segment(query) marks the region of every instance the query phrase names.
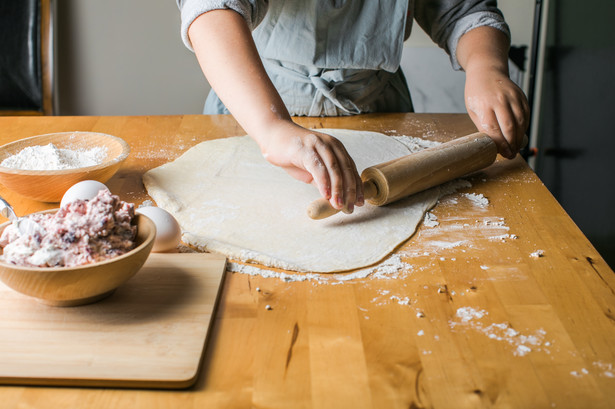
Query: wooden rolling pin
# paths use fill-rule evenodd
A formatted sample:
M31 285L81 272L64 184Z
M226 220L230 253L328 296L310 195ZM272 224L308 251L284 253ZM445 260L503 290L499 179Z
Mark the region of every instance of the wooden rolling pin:
M483 133L477 132L394 160L367 168L361 173L365 200L374 205L381 206L465 175L471 172L482 169L490 165L495 161L497 154L497 146L490 137ZM332 206L328 200L321 198L311 203L308 209L308 215L313 219L324 219L340 211Z

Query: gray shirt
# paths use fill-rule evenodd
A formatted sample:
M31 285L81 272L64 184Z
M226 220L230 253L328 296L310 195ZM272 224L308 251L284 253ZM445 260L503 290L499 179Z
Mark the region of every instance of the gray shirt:
M455 56L458 39L468 31L478 26L491 26L509 34L508 28L494 0L262 0L177 0L181 13L181 36L186 46L191 49L187 31L192 21L205 12L216 9L232 9L239 13L250 27L261 58L269 75L291 113L295 115L340 115L367 112L411 109L407 88L399 70L405 33L409 32L414 19L434 41L449 54L454 68L461 69ZM210 113L224 108L214 95L210 96Z

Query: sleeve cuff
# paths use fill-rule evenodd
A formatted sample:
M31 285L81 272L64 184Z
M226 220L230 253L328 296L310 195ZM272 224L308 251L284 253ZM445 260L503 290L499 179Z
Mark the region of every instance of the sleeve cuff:
M211 1L193 0L184 0L181 5L180 9L181 19L181 26L180 30L182 41L189 50L194 51L188 35L188 30L193 21L201 15L211 10L224 9L229 9L238 12L246 21L252 31L255 25L251 18L252 12L250 5L238 0L215 0Z
M485 26L493 27L505 33L510 40L510 31L508 26L504 20L499 14L491 12L477 12L466 16L457 21L451 35L447 41L447 45L452 66L456 70L462 70L456 56L456 51L459 39L466 33L471 30L478 27Z

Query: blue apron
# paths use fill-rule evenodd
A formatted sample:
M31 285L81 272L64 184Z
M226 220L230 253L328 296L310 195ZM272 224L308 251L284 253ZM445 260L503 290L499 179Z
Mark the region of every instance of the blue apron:
M265 18L252 34L265 68L291 115L296 116L332 116L349 115L370 112L412 112L412 104L405 79L399 67L408 11L408 0L324 0L277 1L271 0ZM206 101L204 114L229 113L212 89Z

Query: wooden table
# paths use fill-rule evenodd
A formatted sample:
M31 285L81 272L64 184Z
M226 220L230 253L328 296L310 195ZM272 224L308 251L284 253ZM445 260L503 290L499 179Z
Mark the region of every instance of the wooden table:
M486 170L467 178L473 185L461 192L482 194L490 201L486 207L471 203L471 197L458 193L446 198L432 211L440 223L437 227L420 226L418 233L397 251L408 266L394 278L365 278L334 285L314 281L292 282L228 272L198 383L188 390L174 391L0 386L0 405L4 408L311 408L602 408L615 407L615 275L523 160L500 160ZM77 130L109 133L125 139L133 150L127 162L108 184L113 193L138 204L147 198L140 178L145 171L173 159L197 143L207 139L245 134L229 116L155 116L143 117L0 117L0 143L43 133ZM389 134L419 136L442 141L474 131L467 115L381 114L342 118L303 118L296 121L305 126L375 130ZM1 187L0 192L21 215L55 206L24 199Z

